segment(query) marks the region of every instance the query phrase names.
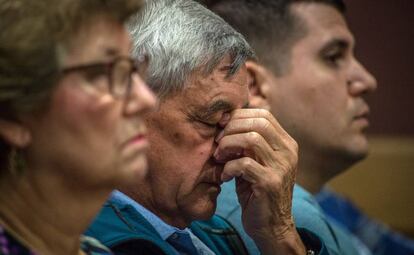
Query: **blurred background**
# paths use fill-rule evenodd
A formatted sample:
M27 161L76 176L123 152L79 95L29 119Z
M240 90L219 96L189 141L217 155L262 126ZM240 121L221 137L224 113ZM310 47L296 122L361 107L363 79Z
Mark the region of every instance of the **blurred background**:
M371 152L367 159L333 180L329 184L333 189L350 198L369 215L386 223L393 228L414 238L414 72L414 0L396 0L392 1L382 0L373 1L345 0L347 7L347 17L350 27L356 38L356 54L359 59L378 80L378 90L367 99L371 107L369 135L371 146Z

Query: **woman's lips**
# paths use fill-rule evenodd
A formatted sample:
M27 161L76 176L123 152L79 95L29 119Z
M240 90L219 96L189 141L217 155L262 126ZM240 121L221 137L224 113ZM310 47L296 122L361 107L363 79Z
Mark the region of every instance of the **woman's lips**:
M133 137L133 138L129 140L129 143L134 143L132 144L139 143L140 143L147 140L146 137L146 135L144 134L140 134Z
M141 133L134 136L126 142L125 141L124 147L131 148L131 147L135 147L140 149L142 148L146 148L150 145L149 144L146 134L142 133Z

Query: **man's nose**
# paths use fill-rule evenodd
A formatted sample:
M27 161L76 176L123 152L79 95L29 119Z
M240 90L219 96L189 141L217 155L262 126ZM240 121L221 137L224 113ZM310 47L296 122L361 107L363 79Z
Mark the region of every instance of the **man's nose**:
M377 88L377 82L374 76L368 71L366 69L361 63L356 60L355 59L354 63L351 68L348 81L349 91L352 96L359 96L370 93L376 90Z

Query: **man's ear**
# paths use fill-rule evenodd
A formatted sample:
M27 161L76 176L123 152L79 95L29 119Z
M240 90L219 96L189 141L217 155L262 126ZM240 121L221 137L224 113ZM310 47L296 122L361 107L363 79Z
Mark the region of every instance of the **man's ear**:
M3 119L0 119L0 136L9 144L13 147L22 148L23 148L29 145L31 141L31 134L28 128L26 127L22 124L16 121L7 120Z
M269 71L264 67L256 62L252 61L247 61L246 66L248 73L250 77L249 90L250 93L249 98L249 106L252 108L261 108L265 109L270 110L270 106L268 100L271 87L271 82L269 78Z

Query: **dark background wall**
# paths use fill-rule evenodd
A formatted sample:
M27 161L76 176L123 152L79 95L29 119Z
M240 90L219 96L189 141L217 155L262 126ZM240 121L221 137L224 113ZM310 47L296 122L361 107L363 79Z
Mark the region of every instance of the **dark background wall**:
M376 77L379 85L377 92L368 98L371 108L371 125L370 132L374 134L414 135L414 0L345 0L348 9L347 16L350 27L357 40L356 53L361 61Z

